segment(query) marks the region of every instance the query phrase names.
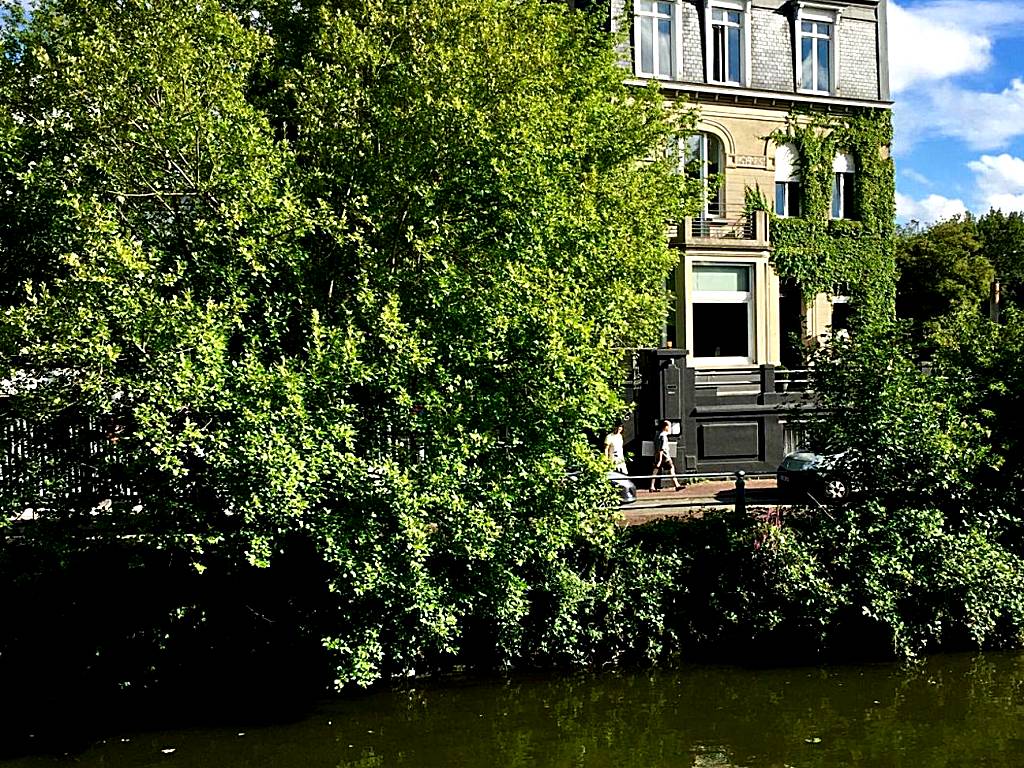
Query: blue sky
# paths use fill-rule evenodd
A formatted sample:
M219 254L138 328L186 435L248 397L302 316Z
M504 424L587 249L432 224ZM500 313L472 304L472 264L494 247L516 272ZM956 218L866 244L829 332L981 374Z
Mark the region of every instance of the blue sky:
M898 220L932 222L968 210L981 214L994 207L1006 210L1024 210L1024 1L1010 0L890 0L890 60L896 134L893 148L896 160Z

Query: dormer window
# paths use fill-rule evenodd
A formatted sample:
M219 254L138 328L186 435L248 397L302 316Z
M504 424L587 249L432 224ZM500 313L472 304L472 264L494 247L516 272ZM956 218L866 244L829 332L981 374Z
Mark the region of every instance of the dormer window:
M675 2L656 2L652 0L635 0L633 40L635 63L635 71L638 76L662 79L673 79L675 70L675 32L677 8Z
M795 45L796 84L797 90L810 93L831 94L836 93L837 36L837 32L840 16L840 11L800 3L795 16Z
M749 0L706 0L705 16L706 64L707 78L709 82L732 85L749 85L748 66L750 52L749 23Z

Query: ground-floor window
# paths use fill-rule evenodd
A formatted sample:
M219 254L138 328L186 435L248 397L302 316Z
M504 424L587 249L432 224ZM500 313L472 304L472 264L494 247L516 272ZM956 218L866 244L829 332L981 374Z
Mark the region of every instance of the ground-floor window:
M692 296L693 340L693 355L696 362L708 364L748 364L753 360L754 334L753 276L751 266L739 266L715 264L698 264L693 267L694 282Z
M807 427L806 423L798 421L792 422L787 421L782 423L783 429L783 455L787 455L794 452L807 449Z

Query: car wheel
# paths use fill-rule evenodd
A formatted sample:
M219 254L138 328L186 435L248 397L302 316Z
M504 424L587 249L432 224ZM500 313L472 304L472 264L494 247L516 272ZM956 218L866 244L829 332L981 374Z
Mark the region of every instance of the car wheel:
M847 498L849 494L849 485L847 479L840 477L830 477L825 479L823 491L826 498L831 501L841 501Z

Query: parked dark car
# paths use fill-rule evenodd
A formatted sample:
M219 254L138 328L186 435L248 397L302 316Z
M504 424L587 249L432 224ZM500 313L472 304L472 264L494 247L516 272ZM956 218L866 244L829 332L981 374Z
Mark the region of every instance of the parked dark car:
M777 484L780 495L784 495L797 500L804 499L809 495L816 500L833 502L844 501L849 495L851 489L849 479L843 471L841 462L846 453L828 454L820 454L808 451L799 451L787 455L777 470Z

